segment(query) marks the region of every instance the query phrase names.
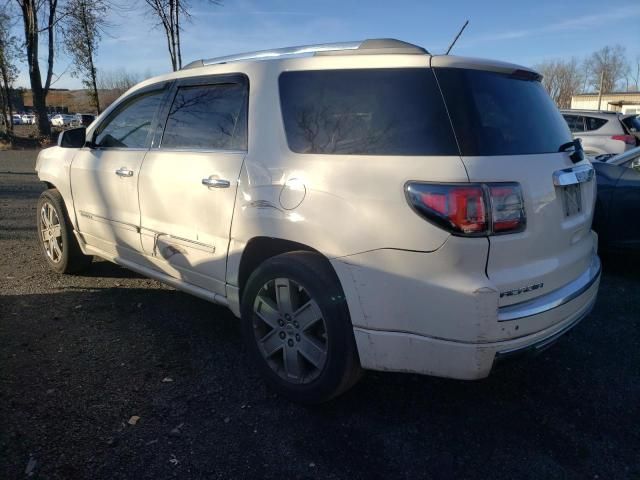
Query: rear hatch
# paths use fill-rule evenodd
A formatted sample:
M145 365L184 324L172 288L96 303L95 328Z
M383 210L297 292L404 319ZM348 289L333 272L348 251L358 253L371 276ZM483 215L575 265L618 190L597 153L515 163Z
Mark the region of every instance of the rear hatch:
M486 272L500 292L499 306L511 305L549 293L575 280L589 268L594 252L591 225L595 200L595 178L591 177L591 167L587 159L574 163L568 153L559 151L561 146L573 140L567 124L540 83L540 75L512 65L477 62L453 57L433 57L432 64L447 106L461 154L470 182L486 183L515 182L520 183L526 218L526 227L518 233L494 234L489 236L490 248ZM563 172L578 167L589 175L579 175L581 181L569 186L558 185Z
M630 135L634 136L636 140L636 146L640 146L640 115L633 114L621 118L621 121L626 129Z

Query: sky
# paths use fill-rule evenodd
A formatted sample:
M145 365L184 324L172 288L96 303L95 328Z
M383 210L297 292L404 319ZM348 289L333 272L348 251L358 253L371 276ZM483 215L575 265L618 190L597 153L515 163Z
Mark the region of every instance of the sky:
M433 53L443 53L466 19L470 22L452 53L460 55L490 58L531 66L548 59L577 57L581 59L604 46L619 44L625 47L630 61L640 55L640 0L567 0L504 1L408 0L377 1L335 0L316 1L300 0L223 0L224 6L216 6L206 0L190 0L192 19L185 23L182 38L183 62L249 51L297 45L392 37L420 45ZM111 25L101 41L97 54L97 70L111 71L123 68L145 77L170 72L171 66L163 30L155 26L155 19L145 11L143 0L116 0L126 8L110 10L108 21ZM69 74L70 60L61 53L56 60L54 71L56 76L55 88L80 88L80 81ZM21 73L16 85L29 87L26 65L19 65ZM23 38L19 22L15 27L18 38ZM41 60L44 74L45 60L44 56ZM47 49L41 48L43 56Z

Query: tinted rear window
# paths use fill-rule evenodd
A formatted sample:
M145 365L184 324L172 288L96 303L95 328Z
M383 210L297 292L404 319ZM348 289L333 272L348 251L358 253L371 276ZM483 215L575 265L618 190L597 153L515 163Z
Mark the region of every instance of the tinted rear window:
M289 149L298 153L333 154L402 155L457 155L458 151L444 104L432 71L423 69L374 69L286 72L280 75L280 92L283 118Z
M632 116L624 119L623 118L623 122L630 131L634 133L640 133L640 116Z
M447 68L437 68L435 72L444 95L462 155L472 156L536 154L557 152L561 145L572 140L567 124L539 81L515 78L505 74L475 70Z

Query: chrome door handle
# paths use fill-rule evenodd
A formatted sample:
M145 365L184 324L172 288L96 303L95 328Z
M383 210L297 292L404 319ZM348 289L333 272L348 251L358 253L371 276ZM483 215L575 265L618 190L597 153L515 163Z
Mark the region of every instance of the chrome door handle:
M128 169L126 167L122 167L114 172L119 176L122 177L132 177L134 172L133 171Z
M227 188L230 186L230 182L227 180L216 178L206 178L202 179L202 184L208 187L217 188Z

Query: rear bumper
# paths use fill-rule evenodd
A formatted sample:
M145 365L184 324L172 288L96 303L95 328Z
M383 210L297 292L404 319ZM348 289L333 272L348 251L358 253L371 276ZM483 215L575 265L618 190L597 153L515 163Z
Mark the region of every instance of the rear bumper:
M369 369L391 371L409 372L467 380L481 379L488 376L496 363L518 356L538 352L550 346L587 316L594 306L599 283L599 277L588 290L571 302L584 304L571 315L552 327L534 334L506 341L486 343L472 343L448 341L404 332L373 331L354 327L354 332L362 366Z
M451 267L450 258L445 250L437 255L401 252L392 252L376 255L376 269L357 264L339 265L334 261L348 301L354 327L354 333L362 366L366 369L409 372L461 379L479 379L488 376L495 363L525 353L533 353L548 347L589 314L596 300L601 272L599 259L594 255L590 266L581 276L563 287L532 300L498 308L498 292L486 277L462 276ZM445 271L438 269L440 255L444 255ZM388 271L389 267L403 270L403 275ZM466 265L463 258L457 265Z

